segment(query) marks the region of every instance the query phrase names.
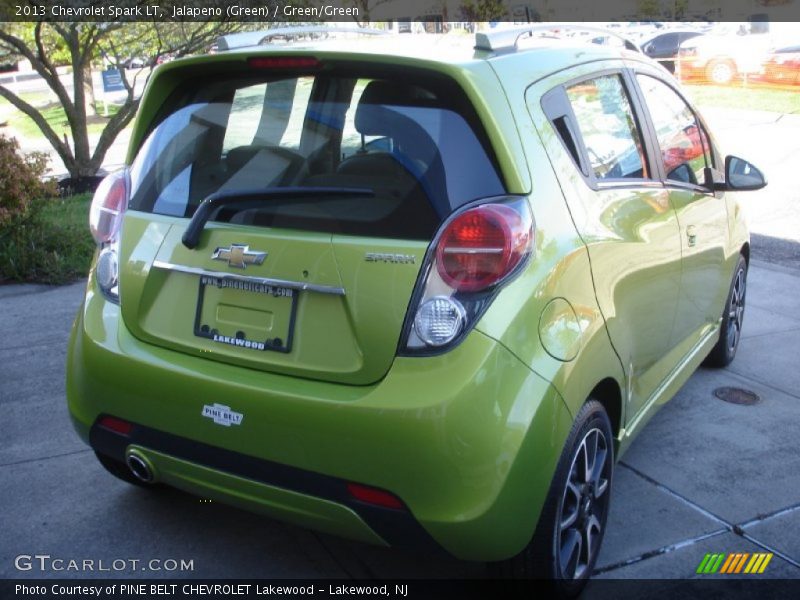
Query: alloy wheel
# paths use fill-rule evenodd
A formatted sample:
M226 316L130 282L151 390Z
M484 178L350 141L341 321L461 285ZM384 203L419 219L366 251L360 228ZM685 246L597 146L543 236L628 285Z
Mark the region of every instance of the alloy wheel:
M609 498L609 484L611 464L611 454L608 441L601 429L593 428L585 435L573 457L568 479L563 494L556 535L559 572L560 577L564 579L580 579L586 575L586 571L594 563L594 559L599 549Z
M715 62L710 69L710 78L713 83L724 85L730 83L732 80L734 75L734 71L730 64L723 62Z
M737 272L728 308L728 312L727 343L729 351L733 352L737 347L741 334L745 304L746 284L745 273L743 269L739 269Z

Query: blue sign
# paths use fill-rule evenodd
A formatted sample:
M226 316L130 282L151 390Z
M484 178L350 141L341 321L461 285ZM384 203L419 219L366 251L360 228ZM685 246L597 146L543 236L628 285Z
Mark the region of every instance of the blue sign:
M122 80L122 77L118 69L111 68L102 72L103 89L104 93L119 91L125 91L126 89Z

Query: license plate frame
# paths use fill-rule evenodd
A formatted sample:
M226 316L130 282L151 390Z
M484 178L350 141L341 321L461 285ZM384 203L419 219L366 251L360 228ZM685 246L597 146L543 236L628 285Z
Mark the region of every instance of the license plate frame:
M292 348L296 318L299 290L288 287L258 282L250 282L211 275L201 274L199 278L198 294L194 324L194 335L218 343L248 350L268 352L290 353ZM270 295L275 298L289 298L291 302L288 329L284 338L277 336L263 340L250 340L235 333L231 335L225 335L219 332L217 328L203 323L203 308L206 297L206 289L209 285L222 289L230 289L245 293L253 293Z

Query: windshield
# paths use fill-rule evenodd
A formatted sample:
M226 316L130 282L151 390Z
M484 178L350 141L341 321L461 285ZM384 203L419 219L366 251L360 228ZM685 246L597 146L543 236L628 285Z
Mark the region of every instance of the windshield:
M191 217L202 200L212 194L265 189L325 187L369 190L372 194L325 196L288 194L285 199L273 194L264 206L221 210L214 219L241 224L429 240L442 220L458 207L474 199L504 194L504 189L485 142L479 138L480 131L463 95L437 85L427 86L363 77L322 75L263 79L231 79L184 86L161 121L151 130L131 167L132 209L180 217Z

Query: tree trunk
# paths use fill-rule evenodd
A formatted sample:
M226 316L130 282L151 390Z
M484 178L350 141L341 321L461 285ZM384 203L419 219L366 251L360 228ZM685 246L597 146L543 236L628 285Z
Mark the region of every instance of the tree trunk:
M98 113L96 109L94 88L93 83L92 68L91 63L87 61L83 68L83 83L85 100L86 114L88 116L98 116Z

